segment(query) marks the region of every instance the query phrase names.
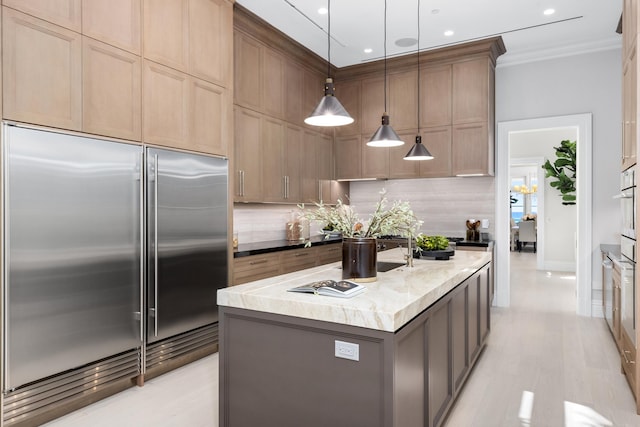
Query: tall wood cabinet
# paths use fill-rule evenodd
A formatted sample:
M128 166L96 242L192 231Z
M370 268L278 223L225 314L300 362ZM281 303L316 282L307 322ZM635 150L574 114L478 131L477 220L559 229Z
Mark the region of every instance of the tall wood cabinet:
M229 95L232 82L232 27L233 5L231 0L124 0L116 2L92 0L58 0L38 1L4 0L2 33L3 117L13 120L182 149L226 156L232 131L232 100Z

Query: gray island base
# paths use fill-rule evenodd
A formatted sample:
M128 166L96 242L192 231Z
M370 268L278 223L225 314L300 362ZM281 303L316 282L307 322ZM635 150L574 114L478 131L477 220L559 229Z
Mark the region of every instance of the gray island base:
M493 291L491 253L457 251L454 257L446 261L416 260L413 268L403 267L378 275L378 281L367 285L366 292L351 299L336 298L287 292L289 288L321 279L340 280L341 274L336 263L221 290L217 293L220 310L220 427L270 426L287 427L367 426L393 427L434 426L441 425L485 344L490 328L490 305ZM382 261L402 261L402 249L396 249L378 254Z

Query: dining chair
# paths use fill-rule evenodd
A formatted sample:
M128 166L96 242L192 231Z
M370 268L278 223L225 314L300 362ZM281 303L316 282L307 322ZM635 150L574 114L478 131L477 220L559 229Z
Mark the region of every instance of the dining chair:
M533 243L534 254L537 252L537 236L536 221L522 221L518 223L519 228L518 233L519 234L518 241L518 251L521 252L523 244L529 243Z

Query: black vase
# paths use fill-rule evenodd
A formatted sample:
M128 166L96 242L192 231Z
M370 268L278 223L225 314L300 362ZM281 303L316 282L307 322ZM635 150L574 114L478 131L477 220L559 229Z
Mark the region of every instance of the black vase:
M342 279L358 282L372 282L377 280L377 272L376 268L377 258L377 242L375 238L343 238L342 247Z

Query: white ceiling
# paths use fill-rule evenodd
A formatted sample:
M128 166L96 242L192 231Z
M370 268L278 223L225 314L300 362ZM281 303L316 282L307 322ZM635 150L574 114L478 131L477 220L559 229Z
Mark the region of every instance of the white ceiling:
M420 1L420 47L421 51L498 35L502 35L507 51L497 63L521 62L543 57L558 56L585 51L617 47L621 45L621 36L615 32L622 10L621 0L387 0L387 57L415 52L418 46L398 47L395 42L400 39L417 37L418 1ZM384 58L384 18L385 0L332 0L331 5L331 64L341 67ZM241 5L325 59L327 59L327 15L318 14L318 8L327 7L327 0L235 0ZM545 16L542 11L549 8L556 9L553 15ZM444 30L454 30L454 36L444 36ZM373 49L372 53L364 53L365 48Z

